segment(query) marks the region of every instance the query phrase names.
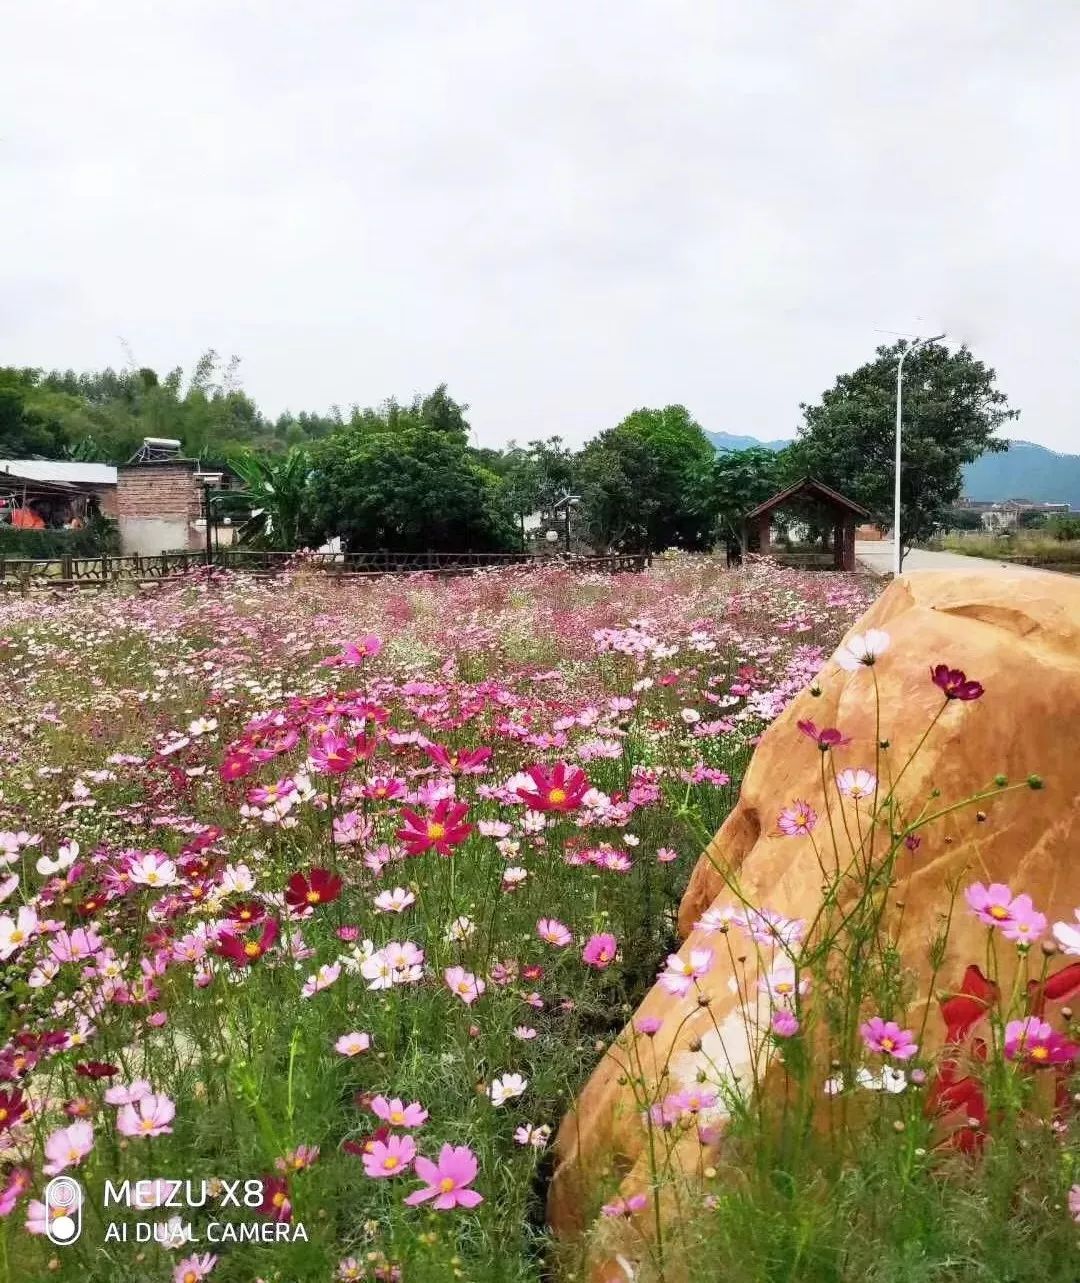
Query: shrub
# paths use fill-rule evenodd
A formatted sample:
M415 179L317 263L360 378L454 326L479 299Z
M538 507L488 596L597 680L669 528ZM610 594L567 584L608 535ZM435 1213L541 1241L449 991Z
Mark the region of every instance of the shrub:
M8 558L48 559L64 557L96 557L103 553L112 554L119 552L119 533L115 522L101 517L93 519L81 530L15 528L7 525L0 526L0 556Z

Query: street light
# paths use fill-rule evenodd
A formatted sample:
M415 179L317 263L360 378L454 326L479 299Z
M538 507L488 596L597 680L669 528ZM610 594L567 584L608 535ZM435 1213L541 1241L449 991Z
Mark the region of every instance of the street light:
M929 338L916 338L912 344L901 353L898 364L897 373L895 428L894 503L894 527L893 572L896 578L901 574L901 451L902 429L902 373L905 358L919 348L943 339L947 336L943 333Z
M564 536L564 543L566 555L570 553L571 543L571 507L577 505L580 501L580 496L566 492L563 496L553 507L552 511L557 512L560 506L564 506L565 517Z

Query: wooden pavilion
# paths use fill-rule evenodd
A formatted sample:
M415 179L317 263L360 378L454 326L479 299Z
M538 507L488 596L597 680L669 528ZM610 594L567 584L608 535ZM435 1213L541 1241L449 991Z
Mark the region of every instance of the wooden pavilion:
M744 518L744 546L763 555L770 555L771 528L774 512L787 505L805 506L805 501L810 501L817 509L826 511L832 518L833 569L844 571L855 571L855 530L857 519L866 520L871 516L866 509L832 488L811 477L805 477L753 508Z

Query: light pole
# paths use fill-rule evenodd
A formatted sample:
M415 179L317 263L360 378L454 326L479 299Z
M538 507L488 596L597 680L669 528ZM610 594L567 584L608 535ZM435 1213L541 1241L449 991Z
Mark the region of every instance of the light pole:
M897 373L895 428L894 499L894 530L893 573L896 578L901 574L901 453L902 431L902 378L904 359L921 347L940 340L946 337L944 333L927 338L917 338L901 354L898 362Z

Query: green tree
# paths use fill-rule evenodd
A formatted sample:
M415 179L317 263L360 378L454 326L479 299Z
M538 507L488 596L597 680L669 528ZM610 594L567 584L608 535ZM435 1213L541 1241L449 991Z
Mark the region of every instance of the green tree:
M639 409L586 445L579 455L574 479L582 497L584 522L598 548L618 546L637 551L656 551L667 547L700 548L708 542L708 520L704 518L700 491L705 471L715 452L701 428L683 406L673 405L660 409Z
M715 458L707 464L699 486L699 500L704 515L710 521L713 539L742 543L744 539L743 520L747 512L791 483L793 462L788 451L773 451L763 447L753 447L743 450L717 452Z
M517 541L504 498L502 483L497 475L479 464L460 432L405 421L399 406L393 415L397 427L374 430L372 420L356 415L354 426L317 444L312 450L313 474L309 487L310 513L315 527L324 537L341 536L349 549L408 551L491 551L516 548Z
M946 511L958 501L962 487L961 467L984 453L1008 449L1006 441L993 435L999 427L1018 415L995 385L995 372L962 347L953 352L941 344L929 344L905 360L901 490L903 551L931 537L944 521ZM800 470L828 484L865 506L882 528L892 524L896 369L907 342L878 348L874 360L839 378L816 405L801 405L805 420L791 449Z
M63 424L56 418L33 408L32 397L39 371L0 367L0 458L24 458L36 456L57 457L63 452L68 440Z
M230 456L229 466L243 481L243 489L230 497L245 504L250 514L240 528L241 539L258 546L290 552L301 546L309 528L309 477L313 468L307 449L295 447L283 455L260 455L249 449Z

